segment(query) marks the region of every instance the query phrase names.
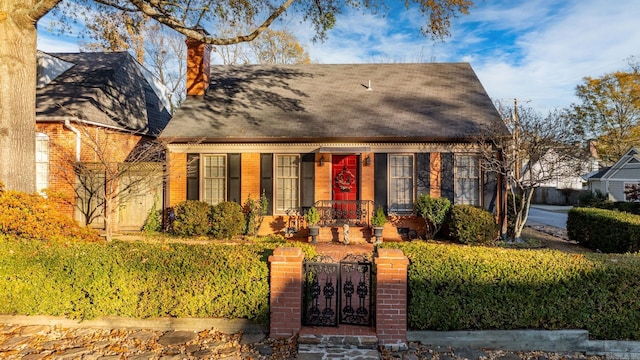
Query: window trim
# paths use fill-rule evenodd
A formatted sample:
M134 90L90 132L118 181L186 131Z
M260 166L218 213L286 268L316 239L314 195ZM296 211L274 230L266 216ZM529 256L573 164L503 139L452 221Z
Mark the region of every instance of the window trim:
M46 197L46 193L44 190L48 189L50 184L51 176L50 166L51 160L51 138L48 134L41 132L36 132L35 137L36 148L35 155L35 165L34 163L36 178L36 191L41 195ZM38 143L43 143L46 142L46 161L38 161L38 153L45 153L42 151L38 151ZM46 177L46 179L42 179L39 175L38 166L40 164L46 164L46 174L41 177ZM39 186L41 183L47 185L42 188Z
M389 214L390 213L402 215L413 215L414 211L416 196L416 158L415 153L388 153L387 156L387 201ZM393 201L392 200L392 196L393 192L392 188L392 184L394 177L392 177L392 170L391 159L396 156L407 156L411 157L411 185L410 196L412 205L410 210L406 210L398 211L392 208Z
M199 186L200 190L199 193L199 197L200 201L213 204L205 199L206 190L205 185L205 158L210 157L221 157L224 159L224 163L223 167L224 171L224 184L223 199L221 202L227 201L228 175L228 158L226 153L224 154L200 154L199 157Z
M273 211L274 215L286 215L286 209L282 210L278 209L278 183L280 179L278 175L278 159L285 156L290 157L294 157L298 159L297 172L297 199L295 207L297 209L301 209L301 163L302 159L300 154L295 153L274 153L273 156Z

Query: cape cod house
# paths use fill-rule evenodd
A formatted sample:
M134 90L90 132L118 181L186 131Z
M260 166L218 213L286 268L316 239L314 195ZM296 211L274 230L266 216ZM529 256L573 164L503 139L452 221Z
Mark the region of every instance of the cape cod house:
M162 199L162 160L155 162L142 161L139 150L145 147L149 140L156 138L172 117L169 112L168 90L127 52L99 53L49 53L38 52L38 78L36 94L36 168L37 190L44 194L46 190L63 196L67 200L60 203L60 210L82 223L89 222L93 227L104 228L104 201L108 178L121 180L118 184L114 184L118 198L116 202L115 230L140 230L154 203L160 208ZM144 187L126 196L122 190L132 191L134 187L124 188L142 178L150 178L152 173L154 181L144 181ZM109 176L108 171L117 172L127 170L128 176Z
M414 217L414 202L421 193L447 197L457 204L471 204L500 212L504 202L503 183L493 174L482 173L478 153L478 136L491 130L506 136L508 132L492 102L470 65L466 63L324 65L209 66L209 46L188 40L187 98L160 136L168 144L169 179L165 206L169 207L187 199L204 201L213 204L223 201L233 201L243 204L250 197L257 200L263 193L269 201L268 215L260 229L261 233L282 233L303 228L294 214L302 214L313 205L321 211L321 239L338 239L344 222L352 224L351 236L369 238L370 217L377 206L383 207L390 220L383 231L385 240L422 234L422 221Z

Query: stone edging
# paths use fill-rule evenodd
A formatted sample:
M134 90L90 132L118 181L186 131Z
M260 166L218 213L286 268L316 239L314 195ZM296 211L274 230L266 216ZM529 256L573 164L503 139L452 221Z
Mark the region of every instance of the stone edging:
M29 325L39 325L58 326L68 328L79 328L84 327L89 328L112 329L140 329L160 331L193 331L197 332L214 328L219 331L226 334L233 334L238 332L242 332L246 334L264 333L268 332L267 327L244 319L198 318L167 318L137 319L122 317L111 316L88 320L77 320L60 317L37 315L39 316L13 315L0 315L0 324Z
M407 340L421 343L425 345L494 349L516 351L540 351L563 352L583 352L589 355L599 355L614 359L640 359L640 341L594 340L589 340L588 331L584 330L486 330L484 331L408 331Z

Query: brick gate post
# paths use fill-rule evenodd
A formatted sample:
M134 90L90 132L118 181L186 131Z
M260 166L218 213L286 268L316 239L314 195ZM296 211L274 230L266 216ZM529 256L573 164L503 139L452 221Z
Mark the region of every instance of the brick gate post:
M400 249L378 249L375 260L376 268L376 332L378 339L380 345L391 348L404 349L407 347L406 341L407 329L407 285L408 277L407 272L409 260Z
M273 254L268 258L271 265L270 274L270 338L280 338L289 337L300 332L301 327L302 307L303 266L304 254L300 248L282 247L275 249Z

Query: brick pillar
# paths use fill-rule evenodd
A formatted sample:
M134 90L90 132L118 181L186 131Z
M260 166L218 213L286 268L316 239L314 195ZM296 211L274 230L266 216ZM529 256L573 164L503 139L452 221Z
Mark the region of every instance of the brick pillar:
M271 265L270 278L271 278L270 289L270 338L280 338L289 337L299 332L301 328L302 305L303 267L304 254L300 248L281 247L275 249L273 254L268 258Z
M400 249L378 249L378 253L375 259L377 277L376 288L376 332L380 345L396 349L404 349L408 346L406 345L407 323L407 271L409 260Z

